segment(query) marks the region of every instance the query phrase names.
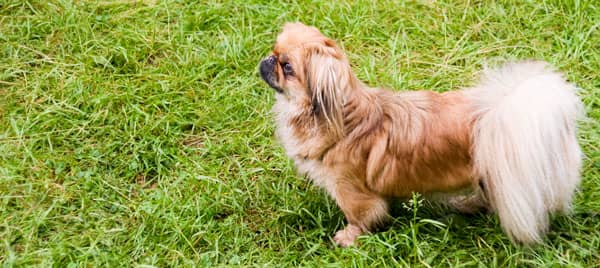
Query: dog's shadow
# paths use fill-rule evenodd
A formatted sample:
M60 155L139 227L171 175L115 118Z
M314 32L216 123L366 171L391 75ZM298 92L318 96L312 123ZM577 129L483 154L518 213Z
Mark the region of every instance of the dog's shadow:
M391 231L398 229L412 228L412 226L419 225L419 231L425 234L429 231L431 235L438 233L443 229L447 229L453 233L464 231L465 229L475 229L484 226L489 226L495 229L496 220L494 215L485 210L480 210L473 213L463 213L439 202L430 201L426 199L419 199L418 204L415 205L415 200L403 200L398 199L389 201L390 207L390 220L385 224L378 226L376 231L380 232ZM472 230L470 230L465 234L473 234ZM498 233L502 230L498 228ZM483 235L488 232L482 232Z
M496 214L491 211L483 209L473 213L463 213L443 203L425 200L415 209L408 200L395 200L390 203L390 211L391 221L386 225L380 227L375 231L382 232L410 229L419 223L419 232L424 236L435 236L447 231L453 238L494 241L508 245L519 246L512 243L501 228L500 221ZM576 239L577 233L586 232L597 232L600 228L600 211L575 211L569 215L557 214L551 216L549 230L544 239L543 243L552 247L553 245L565 240L570 241ZM584 244L590 241L579 241ZM438 224L427 224L429 223L440 223Z
M513 245L502 229L498 218L495 214L485 210L481 210L470 214L462 213L442 203L425 199L418 199L418 204L410 200L395 199L390 201L390 217L385 223L378 226L373 230L373 235L385 233L392 236L396 233L402 233L407 234L418 229L417 239L439 238L447 233L451 239L468 240L475 241L479 240L492 241L508 245ZM324 241L329 241L335 232L345 227L346 223L345 217L334 201L327 194L317 190L308 190L303 198L299 198L296 209L288 211L278 218L277 223L285 226L301 235L315 235ZM568 216L558 215L552 217L550 230L545 241L550 243L571 238L575 228L583 229L590 228L599 228L598 224L591 224L600 222L600 213L582 212L576 212Z
M491 215L484 211L471 214L463 214L453 209L435 202L423 200L416 206L408 200L390 200L390 217L373 229L373 233L404 231L419 224L419 232L424 235L434 235L439 234L441 228L446 228L453 232L463 232L470 235L474 233L487 234L489 230L477 232L472 231L483 226L488 226L495 229L499 234L503 233L497 225L497 220ZM277 219L277 224L283 225L299 233L316 233L324 239L328 239L337 231L344 228L347 223L344 215L333 200L325 193L317 190L309 191L303 193L304 197L298 199L297 207L293 210L287 209L284 214Z

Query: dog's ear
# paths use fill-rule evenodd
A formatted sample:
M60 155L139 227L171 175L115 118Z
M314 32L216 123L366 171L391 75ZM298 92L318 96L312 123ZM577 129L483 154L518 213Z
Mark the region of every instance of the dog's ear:
M308 60L306 70L307 89L312 102L313 112L317 116L323 118L326 122L333 134L339 137L344 134L343 119L343 113L344 97L348 90L351 82L351 73L349 65L342 52L336 47L334 42L330 40L326 40L323 44L313 47L309 50Z

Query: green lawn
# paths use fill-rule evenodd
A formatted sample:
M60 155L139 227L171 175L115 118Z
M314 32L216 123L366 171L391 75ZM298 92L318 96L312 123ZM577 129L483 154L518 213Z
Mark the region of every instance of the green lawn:
M34 266L207 266L211 265L306 266L398 266L574 266L583 267L600 266L600 31L600 5L594 1L415 1L342 2L316 1L239 1L145 0L88 1L0 0L0 262L5 267ZM392 228L360 239L359 247L344 249L334 247L330 236L345 224L343 215L328 196L298 175L273 137L271 110L274 92L257 76L258 61L269 53L276 35L285 21L300 21L317 26L346 49L358 77L370 84L402 90L428 89L446 91L473 84L481 67L516 59L543 59L554 65L579 87L590 120L581 123L580 140L586 154L582 184L571 216L557 216L544 244L530 248L512 245L493 215L466 216L423 202L395 204Z

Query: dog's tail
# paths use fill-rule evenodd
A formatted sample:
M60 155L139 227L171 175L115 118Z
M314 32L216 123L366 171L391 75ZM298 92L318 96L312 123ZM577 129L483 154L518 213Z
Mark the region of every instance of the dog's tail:
M569 212L573 194L580 180L579 173L582 155L576 136L576 125L579 116L583 115L583 107L576 93L577 88L568 82L558 73L549 70L544 62L521 62L509 64L499 69L485 71L481 83L470 91L476 109L473 136L473 152L475 169L482 178L486 194L493 209L497 212L503 229L512 240L527 244L539 242L548 228L549 212Z

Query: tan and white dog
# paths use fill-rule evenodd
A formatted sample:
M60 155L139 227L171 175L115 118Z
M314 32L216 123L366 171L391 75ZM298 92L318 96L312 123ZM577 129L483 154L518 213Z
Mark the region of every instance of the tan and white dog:
M526 244L540 241L549 227L549 213L569 211L573 195L580 180L581 151L577 141L577 120L583 109L576 92L577 88L542 62L526 62L512 63L495 70L485 70L479 85L454 92L412 91L398 92L368 87L356 78L345 55L335 42L325 36L316 28L297 23L287 23L277 38L272 54L260 63L260 76L277 92L274 108L277 136L300 173L306 174L333 197L349 221L346 228L337 232L333 240L340 246L352 245L357 236L369 231L388 216L388 199L395 197L407 197L414 193L451 193L466 189L474 189L477 196L453 204L462 211L471 211L479 207L487 207L498 214L503 229L512 240Z

